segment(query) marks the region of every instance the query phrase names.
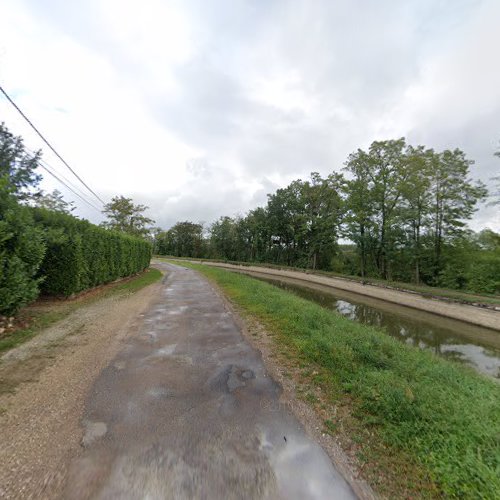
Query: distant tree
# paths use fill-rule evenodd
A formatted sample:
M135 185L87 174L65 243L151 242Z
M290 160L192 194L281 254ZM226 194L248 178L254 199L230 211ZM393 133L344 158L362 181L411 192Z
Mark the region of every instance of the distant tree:
M471 218L476 209L476 204L487 196L487 190L482 182L474 182L469 178L471 165L475 162L467 159L463 151L457 149L447 150L433 155L430 193L432 198L430 214L430 226L429 230L433 237L434 257L434 275L436 279L443 268L442 258L442 250L444 242L461 234L466 225L465 221Z
M227 216L222 216L210 226L210 244L216 258L232 260L245 260L247 251L246 244L246 238L247 236L242 218L234 218Z
M157 250L160 255L170 255L178 257L202 257L204 253L203 225L187 221L176 223L172 228L167 231L158 233L156 237L156 246Z
M497 176L493 177L491 180L495 181L495 189L491 194L492 198L494 198L490 201L489 205L500 205L500 175ZM500 160L500 149L494 153L494 156L498 157Z
M75 209L74 202L69 202L65 201L61 192L55 189L50 193L44 193L42 190L40 193L33 197L34 205L40 208L44 208L48 210L69 214Z
M312 172L309 180L304 183L301 194L304 205L304 217L301 230L302 247L307 259L307 267L314 269L318 267L328 268L336 249L342 210L342 201L340 195L343 178L337 174L333 174L324 179L318 173Z
M433 267L425 269L425 274L436 282L443 267L443 246L461 234L476 208L477 203L485 197L486 189L482 183L473 181L469 178L471 162L461 150L448 150L438 153L420 146L412 147L402 138L397 140L379 141L372 143L368 151L358 150L349 156L345 169L351 176L345 183L346 199L345 235L357 245L360 258L360 273L363 277L370 267L379 277L392 280L395 269L403 279L412 279L404 270L410 265L414 268L413 279L419 283L421 278L421 265L424 254Z
M269 258L269 253L271 245L271 234L268 222L268 212L266 208L258 207L248 213L244 220L246 230L248 237L248 243L249 261L264 261Z
M154 224L154 221L143 214L149 207L140 204L135 205L132 199L121 196L114 196L110 203L106 204L103 213L107 216L108 220L102 223L103 227L137 236L144 237L148 236L150 229L150 225Z
M414 279L418 285L421 280L421 263L423 255L423 242L429 221L429 215L431 204L431 197L432 161L434 154L433 149L426 149L422 146L413 147L409 145L406 154L406 166L408 173L402 188L402 206L398 223L404 228L407 237L406 248L411 251L414 270Z
M358 233L351 234L350 239L367 248L367 231L375 245L374 256L379 275L384 279L391 278L391 261L399 227L396 222L399 216L399 209L405 183L409 174L406 164L405 151L406 146L405 138L396 140L378 141L373 142L367 152L360 149L349 156L345 170L353 176L352 181L348 183L347 206L350 211L350 219L357 227ZM361 249L362 261L365 260L366 249Z
M284 263L289 266L296 265L300 254L300 238L306 214L305 213L304 200L302 196L304 182L300 179L291 182L287 187L279 189L273 194L268 195L268 201L267 208L269 229L271 233L272 251L273 261L277 263Z

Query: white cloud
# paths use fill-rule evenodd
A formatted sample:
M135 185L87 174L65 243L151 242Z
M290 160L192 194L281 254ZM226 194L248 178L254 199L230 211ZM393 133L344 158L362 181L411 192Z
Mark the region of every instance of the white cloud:
M75 2L60 0L4 0L0 29L0 80L20 105L82 176L104 197L123 193L151 206L151 213L163 226L180 219L211 220L223 214L241 213L265 201L265 193L313 170L326 174L341 167L347 155L357 147L366 147L372 140L402 136L437 148L460 147L478 162L473 174L486 180L498 169L498 160L491 155L500 136L500 71L495 63L500 39L500 4L494 0L430 0L365 2L292 0L267 2L180 0L95 0ZM42 144L4 101L0 100L0 117L34 149ZM475 217L475 228L487 225L500 230L500 222L492 209L485 209ZM80 213L97 221L97 216L80 207ZM57 161L47 153L50 164Z

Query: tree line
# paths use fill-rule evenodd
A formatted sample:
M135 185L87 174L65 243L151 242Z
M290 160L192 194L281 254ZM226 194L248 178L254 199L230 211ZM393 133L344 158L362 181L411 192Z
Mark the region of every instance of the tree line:
M163 255L265 263L338 272L366 278L370 277L491 293L500 292L500 236L489 229L475 234L466 226L480 203L486 200L488 193L483 183L470 178L472 163L460 149L438 151L422 146L412 146L402 138L396 140L374 141L367 150L359 149L348 156L341 173L333 173L325 177L313 172L308 180L297 180L269 195L267 204L236 217L223 216L207 227L189 221L179 222L167 231L157 230L154 236L154 251Z

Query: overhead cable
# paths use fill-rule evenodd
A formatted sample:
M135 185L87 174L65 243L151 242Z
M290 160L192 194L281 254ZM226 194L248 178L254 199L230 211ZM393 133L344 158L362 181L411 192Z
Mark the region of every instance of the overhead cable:
M90 205L97 210L103 211L101 207L101 210L93 205L94 200L90 198L88 194L84 193L79 187L74 184L57 169L52 165L51 165L41 157L37 157L37 161L39 166L45 170L48 170L57 175L57 180L63 184L63 185L81 199L84 199L86 203ZM37 153L25 147L25 149L33 158L37 156Z
M105 203L82 179L70 166L55 149L30 120L16 104L2 87L0 84L0 91L31 127L51 150L58 158L89 191L104 205Z

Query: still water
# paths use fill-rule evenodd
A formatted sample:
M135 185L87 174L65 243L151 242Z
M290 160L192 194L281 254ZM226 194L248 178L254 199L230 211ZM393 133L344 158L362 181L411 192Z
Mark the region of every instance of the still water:
M425 312L333 288L288 278L277 278L257 273L245 273L291 292L301 297L315 302L326 308L334 310L352 320L383 328L388 334L405 343L423 349L428 349L445 358L468 364L481 373L500 380L500 332L461 322Z

